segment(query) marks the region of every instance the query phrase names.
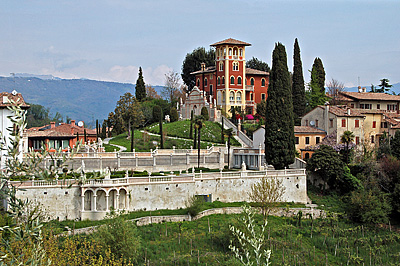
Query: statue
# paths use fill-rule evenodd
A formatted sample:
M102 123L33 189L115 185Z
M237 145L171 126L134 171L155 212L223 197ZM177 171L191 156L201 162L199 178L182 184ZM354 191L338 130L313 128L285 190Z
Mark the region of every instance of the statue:
M241 171L246 171L246 165L244 161L243 160L241 167Z
M111 173L109 167L106 167L105 171L105 175L104 179L110 179L111 175Z

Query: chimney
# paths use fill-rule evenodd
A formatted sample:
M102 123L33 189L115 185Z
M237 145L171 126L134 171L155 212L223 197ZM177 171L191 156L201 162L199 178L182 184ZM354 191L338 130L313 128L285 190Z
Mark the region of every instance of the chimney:
M205 71L205 63L201 63L201 71Z
M358 92L361 93L362 91L361 86L358 86Z
M70 122L72 126L75 126L75 120L71 120Z
M363 87L362 90L363 93L366 93L366 87Z
M347 115L351 115L351 109L349 109L351 108L347 109Z
M53 129L55 128L55 122L50 122L50 128Z

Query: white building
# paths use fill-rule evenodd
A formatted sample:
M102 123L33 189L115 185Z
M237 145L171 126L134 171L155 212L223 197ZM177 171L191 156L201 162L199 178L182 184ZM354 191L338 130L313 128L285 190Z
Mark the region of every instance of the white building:
M1 142L5 141L5 148L9 146L10 144L9 140L13 131L18 129L14 126L9 117L15 115L9 108L13 103L18 104L24 111L30 107L25 102L21 94L14 91L12 93L4 92L0 93L0 132L2 136ZM0 152L1 163L0 164L0 169L4 169L7 155L7 151L2 149ZM22 159L23 144L21 141L20 152L21 150L21 157Z

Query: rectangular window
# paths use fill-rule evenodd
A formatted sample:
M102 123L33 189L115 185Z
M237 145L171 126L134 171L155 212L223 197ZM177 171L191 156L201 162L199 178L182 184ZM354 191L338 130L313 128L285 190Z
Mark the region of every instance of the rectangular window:
M376 121L373 121L373 123L372 127L375 128L376 128Z
M310 139L311 138L307 137L305 139L305 144L309 144L310 143Z
M54 140L50 140L48 143L48 149L54 149L55 145Z
M295 143L296 145L299 144L299 137L295 137Z
M360 137L357 136L356 139L356 145L359 145L360 141Z
M315 126L318 127L318 120L315 120Z
M377 104L377 108L379 111L380 107L380 104Z
M354 108L354 103L352 103L351 106L351 108Z
M330 128L334 127L333 126L333 119L330 119Z
M360 104L360 109L372 109L372 104Z
M346 120L344 119L342 119L342 127L346 127Z
M386 122L381 122L381 128L388 128L388 123Z
M355 121L355 127L358 128L359 126L359 121L357 118Z
M63 149L67 149L69 145L69 140L62 140L62 147Z
M305 120L305 126L308 126L308 120Z
M264 101L266 100L265 93L262 93L261 96L261 100Z
M375 143L375 139L373 135L371 137L371 143Z
M320 137L316 137L316 144L320 143Z
M397 105L393 104L388 104L387 107L388 112L389 111L393 111L397 110Z

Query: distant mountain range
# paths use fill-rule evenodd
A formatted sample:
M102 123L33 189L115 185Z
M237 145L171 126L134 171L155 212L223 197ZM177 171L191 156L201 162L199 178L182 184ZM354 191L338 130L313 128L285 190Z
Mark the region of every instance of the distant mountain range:
M21 93L27 103L38 104L50 109L50 113L53 115L57 112L72 119L85 121L85 124L94 125L96 118L100 121L107 118L109 113L113 111L120 96L127 92L135 94L135 85L127 83L108 82L84 79L61 79L51 76L45 76L25 74L15 74L15 77L0 77L0 91L10 92L14 90ZM163 86L153 86L160 95Z

